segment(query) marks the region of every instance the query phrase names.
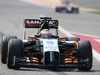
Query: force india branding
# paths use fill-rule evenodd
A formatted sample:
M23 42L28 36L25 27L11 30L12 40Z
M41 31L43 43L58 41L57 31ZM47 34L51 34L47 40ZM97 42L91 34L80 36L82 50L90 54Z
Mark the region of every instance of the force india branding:
M41 40L43 43L43 48L44 52L51 51L59 52L58 46L58 42L57 39L48 39L50 40L46 39L41 39Z

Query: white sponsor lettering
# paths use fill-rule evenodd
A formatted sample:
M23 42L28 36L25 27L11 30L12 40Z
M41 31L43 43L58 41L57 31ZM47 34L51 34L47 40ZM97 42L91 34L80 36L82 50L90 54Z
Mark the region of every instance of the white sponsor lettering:
M26 24L40 24L42 23L38 20L26 20Z
M49 25L52 24L50 25L56 24L56 21L49 21L48 23Z

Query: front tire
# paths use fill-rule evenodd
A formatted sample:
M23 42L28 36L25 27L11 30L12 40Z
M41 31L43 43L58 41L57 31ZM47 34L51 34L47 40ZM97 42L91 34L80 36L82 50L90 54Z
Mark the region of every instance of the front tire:
M8 48L7 61L7 67L10 69L20 69L20 66L18 64L17 66L15 62L15 65L11 65L13 64L13 58L14 56L18 57L22 57L23 55L23 47L22 49L23 45L22 40L16 39L11 39L8 44Z
M3 36L1 42L1 62L4 64L6 64L7 53L8 49L8 41L11 39L17 39L17 37L15 36Z
M79 62L78 65L78 69L82 71L89 71L92 67L92 63L93 61L92 56L93 58L92 54L92 50L91 43L88 41L80 41L78 42L79 50L79 60L81 59L85 59L88 58L88 62L84 64L86 65L85 66L81 66L85 63L81 63Z

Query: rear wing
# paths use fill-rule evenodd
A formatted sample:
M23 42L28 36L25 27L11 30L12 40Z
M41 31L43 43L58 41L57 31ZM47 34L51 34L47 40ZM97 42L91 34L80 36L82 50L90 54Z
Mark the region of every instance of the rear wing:
M32 19L25 19L25 28L40 28L43 23L44 23L44 20ZM49 27L54 29L58 29L58 20L46 20L47 24L48 22Z

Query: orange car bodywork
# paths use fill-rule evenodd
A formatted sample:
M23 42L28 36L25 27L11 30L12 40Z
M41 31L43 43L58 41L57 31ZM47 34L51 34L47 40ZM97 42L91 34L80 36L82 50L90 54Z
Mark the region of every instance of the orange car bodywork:
M72 56L69 56L69 58L65 58L64 63L78 63L78 59ZM71 55L72 55L72 51L68 50L64 52L64 54Z
M26 62L30 62L39 63L39 61L37 57L32 57L31 60L28 56L26 59Z
M65 58L64 62L65 64L68 63L78 63L78 59L72 56L69 56L69 58ZM71 55L73 54L73 51L69 50L66 50L64 53L64 54ZM74 40L73 43L74 46L73 49L77 48L77 44ZM66 40L68 38L66 37L59 37L59 39L63 39Z

